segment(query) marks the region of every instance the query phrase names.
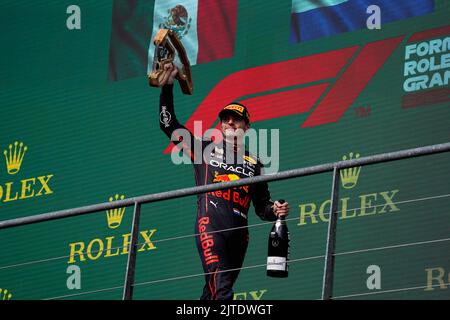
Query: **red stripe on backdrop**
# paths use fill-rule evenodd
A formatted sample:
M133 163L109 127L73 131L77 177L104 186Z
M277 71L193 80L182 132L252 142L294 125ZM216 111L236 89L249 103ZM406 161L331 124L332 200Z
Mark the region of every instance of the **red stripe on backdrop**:
M403 39L403 37L397 37L395 38L373 42L366 45L347 69L331 88L326 96L312 112L301 127L310 127L339 121L344 114L387 60Z
M437 28L420 32L418 32L412 35L412 36L408 41L408 43L420 41L429 39L433 38L437 38L443 36L447 36L450 32L450 26L446 26L438 28Z
M325 83L309 87L280 92L244 100L240 102L247 107L250 114L250 118L251 122L254 122L296 114L304 113L310 110L314 104L324 92L329 84Z
M239 101L246 106L249 112L251 123L288 116L305 113L310 110L329 85L329 82L308 87L295 89L247 99ZM220 120L215 128L220 130L221 125ZM292 118L293 122L297 123L298 119Z
M348 48L340 49L305 57L298 58L238 71L229 75L220 81L209 93L187 121L185 125L191 131L194 127L194 121L201 121L205 131L214 124L217 119L218 112L228 103L241 97L249 95L296 85L304 84L336 77L340 70L355 53L359 47L355 46ZM165 149L164 153L169 153L172 148L171 144Z
M233 56L234 48L237 13L237 0L198 0L197 31L198 39L198 47L197 64L205 63L220 59L228 58Z
M416 93L411 93L403 96L402 101L402 107L403 109L421 106L437 104L445 102L450 101L450 88L440 88L438 89L434 89Z

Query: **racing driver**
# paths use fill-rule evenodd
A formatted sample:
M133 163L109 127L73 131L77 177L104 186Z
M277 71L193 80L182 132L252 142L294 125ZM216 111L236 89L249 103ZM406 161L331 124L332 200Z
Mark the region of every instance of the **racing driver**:
M267 183L259 183L201 194L197 195L197 213L195 224L196 243L205 275L205 283L200 300L233 300L233 286L239 274L247 249L249 238L247 217L251 201L256 213L262 220L275 221L278 216L288 216L289 207L287 202L272 201ZM179 69L173 64L168 64L164 67L170 74L168 81L161 89L160 102L160 128L169 138L189 156L194 165L194 173L197 186L240 179L260 175L262 166L261 161L246 150L243 143L243 133L250 128L250 116L246 107L240 103L234 102L227 105L220 111L219 115L222 138L208 141L194 137L184 126L179 123L175 115L173 97L173 83ZM197 143L201 148L194 148Z

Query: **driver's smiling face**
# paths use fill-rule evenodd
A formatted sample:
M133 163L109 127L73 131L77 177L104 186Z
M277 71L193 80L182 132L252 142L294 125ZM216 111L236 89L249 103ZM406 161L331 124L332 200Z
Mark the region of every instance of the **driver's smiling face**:
M243 130L245 133L249 127L249 126L243 118L238 116L231 113L226 113L221 119L221 129L223 134L226 134L227 131L233 131L233 132L239 129Z

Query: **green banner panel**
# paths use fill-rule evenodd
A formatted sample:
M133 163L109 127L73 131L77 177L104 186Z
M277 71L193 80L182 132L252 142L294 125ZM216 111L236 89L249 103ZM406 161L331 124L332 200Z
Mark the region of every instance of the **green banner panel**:
M149 87L147 76L152 37L160 25L176 28L191 53L194 95L184 95L175 84L175 107L179 121L191 129L194 121L202 121L203 131L218 126L217 112L231 101L241 101L249 107L255 131L268 136L270 164L266 165L268 173L448 142L450 129L450 1L441 0L413 0L405 7L404 1L218 1L213 5L200 1L65 1L1 1L0 6L2 58L0 62L0 221L194 186L193 165L172 162L169 141L160 129L159 88ZM450 299L450 153L446 153L341 171L333 296L337 299ZM133 212L132 206L75 217L0 230L0 300L55 299L107 300L122 299ZM321 299L332 177L329 173L269 183L272 199L286 199L290 205L288 224L291 238L289 278L277 279L266 277L267 240L272 223L259 220L251 207L249 214L250 241L244 265L234 288L235 300ZM134 294L134 299L199 299L205 281L195 242L196 196L142 205Z

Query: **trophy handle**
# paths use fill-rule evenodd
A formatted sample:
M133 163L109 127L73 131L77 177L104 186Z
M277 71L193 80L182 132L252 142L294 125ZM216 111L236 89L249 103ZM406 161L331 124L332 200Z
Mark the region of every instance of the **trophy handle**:
M173 63L176 53L177 53L183 66L180 68L176 78L180 84L183 93L191 95L193 92L193 85L192 76L190 68L190 63L188 57L184 48L176 33L168 29L160 29L157 34L154 41L155 45L155 51L152 71L149 75L149 85L155 87L161 87L166 83L170 75L171 70L165 70L164 65Z

